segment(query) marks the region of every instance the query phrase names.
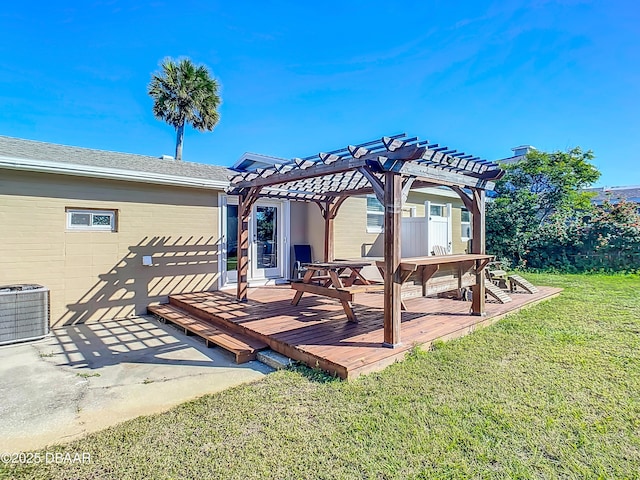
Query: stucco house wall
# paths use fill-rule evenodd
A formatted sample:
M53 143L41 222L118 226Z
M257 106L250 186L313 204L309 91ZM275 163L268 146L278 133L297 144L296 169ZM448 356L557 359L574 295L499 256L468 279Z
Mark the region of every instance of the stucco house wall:
M38 283L50 288L52 326L144 314L149 303L166 301L168 293L217 289L218 269L218 223L217 192L209 190L15 171L3 171L0 180L0 237L0 284L19 283ZM66 208L113 210L117 211L117 231L76 231L67 229ZM152 255L153 266L142 266L142 255Z

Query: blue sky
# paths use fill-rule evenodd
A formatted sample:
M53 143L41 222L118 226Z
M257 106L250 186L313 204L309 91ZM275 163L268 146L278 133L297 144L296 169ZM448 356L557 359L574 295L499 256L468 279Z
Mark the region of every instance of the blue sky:
M474 1L378 2L372 1L276 2L188 2L89 1L25 2L5 3L0 14L0 135L94 148L152 155L174 154L175 134L171 127L153 118L146 87L162 58L187 56L208 66L221 83L221 120L213 133L185 132L184 159L230 166L246 151L290 158L304 156L403 131L493 160L509 156L511 147L527 143L548 151L578 146L593 150L602 176L597 185L640 185L640 5L633 1Z

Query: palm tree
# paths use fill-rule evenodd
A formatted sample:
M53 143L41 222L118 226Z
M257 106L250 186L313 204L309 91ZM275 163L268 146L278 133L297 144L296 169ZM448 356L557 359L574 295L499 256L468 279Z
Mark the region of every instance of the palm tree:
M212 131L219 120L219 114L217 110L221 100L218 94L218 82L213 78L205 65L196 65L188 58L181 59L177 62L170 58L166 58L161 64L161 71L154 73L148 88L149 95L154 99L153 112L156 118L165 121L174 127L177 133L175 159L182 160L183 139L185 123L189 123L196 129L200 131Z

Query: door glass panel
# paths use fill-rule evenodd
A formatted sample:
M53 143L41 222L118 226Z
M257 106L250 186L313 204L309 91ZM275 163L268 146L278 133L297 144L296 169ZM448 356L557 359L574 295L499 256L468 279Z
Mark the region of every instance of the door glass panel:
M445 215L445 207L440 205L431 205L430 208L430 214L431 216L435 216L444 217Z
M278 259L277 255L278 251L277 212L277 207L261 206L256 206L256 235L257 257L257 268L274 268L278 266Z
M227 211L226 225L227 230L226 234L227 242L227 272L237 270L237 247L238 225L238 205L227 205L226 211Z

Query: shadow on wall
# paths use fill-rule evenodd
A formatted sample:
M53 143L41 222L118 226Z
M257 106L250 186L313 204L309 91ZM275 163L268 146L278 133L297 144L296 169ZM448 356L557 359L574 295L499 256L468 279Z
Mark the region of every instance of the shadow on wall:
M76 301L66 304L66 311L60 319L52 321L54 326L71 325L92 321L121 318L146 313L147 304L166 302L168 294L214 290L219 276L218 259L220 240L213 237L168 237L145 237L137 245L128 247L128 253L106 272L98 275L98 281ZM143 266L143 256L152 256L152 266Z
M361 257L382 257L384 254L384 237L381 233L380 235L378 235L373 243L361 243Z

